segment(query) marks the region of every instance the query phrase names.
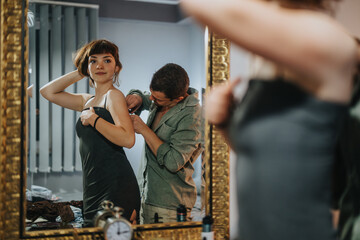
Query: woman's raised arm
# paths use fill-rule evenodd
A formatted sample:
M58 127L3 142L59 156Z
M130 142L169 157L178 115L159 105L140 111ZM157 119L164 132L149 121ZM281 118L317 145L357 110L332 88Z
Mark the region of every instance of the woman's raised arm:
M66 108L78 111L82 111L85 101L92 95L88 94L79 94L69 93L64 91L67 87L77 82L83 78L77 70L72 72L71 72L60 77L50 82L43 86L40 90L41 95L45 98L51 102L63 107Z
M334 79L338 80L350 76L351 68L354 68L356 56L356 45L354 39L339 25L326 14L311 10L283 8L273 3L263 1L249 0L181 0L181 5L185 11L212 30L228 38L235 43L244 48L254 53L264 57L301 75L322 81Z

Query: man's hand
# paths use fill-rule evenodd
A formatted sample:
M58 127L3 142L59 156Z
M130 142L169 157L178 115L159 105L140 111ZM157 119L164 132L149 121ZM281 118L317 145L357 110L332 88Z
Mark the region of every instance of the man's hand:
M135 132L139 134L142 134L144 130L146 130L148 127L139 116L135 115L130 115L131 119L133 123L134 129Z
M142 104L142 100L141 96L140 96L136 94L132 94L127 96L126 97L126 102L128 107L129 113L133 113L137 111L140 107Z

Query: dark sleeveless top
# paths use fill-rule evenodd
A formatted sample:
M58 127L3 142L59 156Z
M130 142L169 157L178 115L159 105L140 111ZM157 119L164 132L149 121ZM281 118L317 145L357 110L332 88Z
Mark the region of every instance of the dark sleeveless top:
M334 158L333 154L342 117L347 109L346 105L338 104L319 100L290 82L279 79L273 81L250 80L249 88L241 103L236 108L230 123L229 132L230 138L237 155L237 180L239 215L239 239L248 240L326 240L335 239L335 232L332 228L330 209L331 205L331 175Z
M99 206L103 200L111 200L115 205L124 208L123 217L129 219L134 209L139 213L140 205L140 196L139 189L135 175L122 147L116 145L112 143L91 126L83 126L79 117L76 126L76 131L80 141L79 149L82 161L83 177L83 203L85 226L91 226L93 218L97 211L103 209ZM106 108L106 98L104 107L94 107L95 113L105 120L113 124L114 122L109 111Z

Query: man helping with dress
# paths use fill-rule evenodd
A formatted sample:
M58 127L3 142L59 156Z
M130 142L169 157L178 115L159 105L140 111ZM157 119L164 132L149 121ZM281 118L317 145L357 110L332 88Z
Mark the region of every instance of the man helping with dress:
M140 114L142 110L149 110L149 115L146 125L138 115L131 115L135 132L142 135L145 141L145 153L142 161L145 163L140 175L144 179L140 183L142 202L140 216L140 224L153 223L156 212L161 222L172 222L176 221L176 208L181 204L185 206L189 213L194 205L196 200L196 188L192 175L194 171L193 165L196 160L202 151L201 140L202 136L201 125L201 110L197 96L198 94L196 90L189 87L189 79L187 73L181 66L174 64L166 64L154 74L150 86L150 90L151 94L143 93L138 90L131 90L126 99L128 106L130 112Z

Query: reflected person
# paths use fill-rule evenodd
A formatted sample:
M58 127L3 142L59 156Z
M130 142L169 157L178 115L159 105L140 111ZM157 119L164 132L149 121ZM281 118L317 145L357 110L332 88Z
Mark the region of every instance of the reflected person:
M145 165L145 169L140 168L140 178L145 178L140 183L142 199L141 204L140 223L154 223L155 213L157 213L160 222L176 222L176 210L179 204L183 204L187 209L189 217L196 200L196 189L194 181L192 177L194 170L193 164L196 160L202 151L201 140L201 110L198 98L198 92L194 89L189 87L189 79L185 70L180 65L169 63L158 70L153 76L150 85L150 90L151 94L142 92L138 90L131 90L126 98L129 110L138 114L143 110L150 110L149 116L146 125L138 115L131 115L134 126L135 132L142 135L146 143L144 156L141 160Z
M330 1L322 0L284 0L270 1L248 0L182 0L180 4L186 12L214 31L256 55L251 78L245 97L239 102L232 90L239 81L234 81L227 85L216 87L207 97L206 106L206 115L210 123L214 124L222 131L237 155L237 185L239 217L239 239L258 240L266 239L271 240L287 239L296 240L334 240L337 234L333 228L330 210L331 204L331 174L334 163L334 150L339 132L351 97L353 85L352 78L360 61L360 48L353 37L338 23L325 12Z
M124 152L123 147L131 148L135 142L135 134L123 93L114 86L118 81L118 76L122 66L119 58L118 49L116 45L106 40L95 40L85 45L77 52L74 62L77 69L50 82L40 89L40 93L49 101L68 109L82 112L76 124L76 131L80 141L80 151L83 173L83 199L84 219L87 226L91 226L93 218L97 211L101 209L100 205L103 200L110 200L117 206L124 208L123 217L133 221L140 208L140 192L134 172ZM68 93L64 89L86 77L90 78L90 84L95 90L95 95L84 93Z

